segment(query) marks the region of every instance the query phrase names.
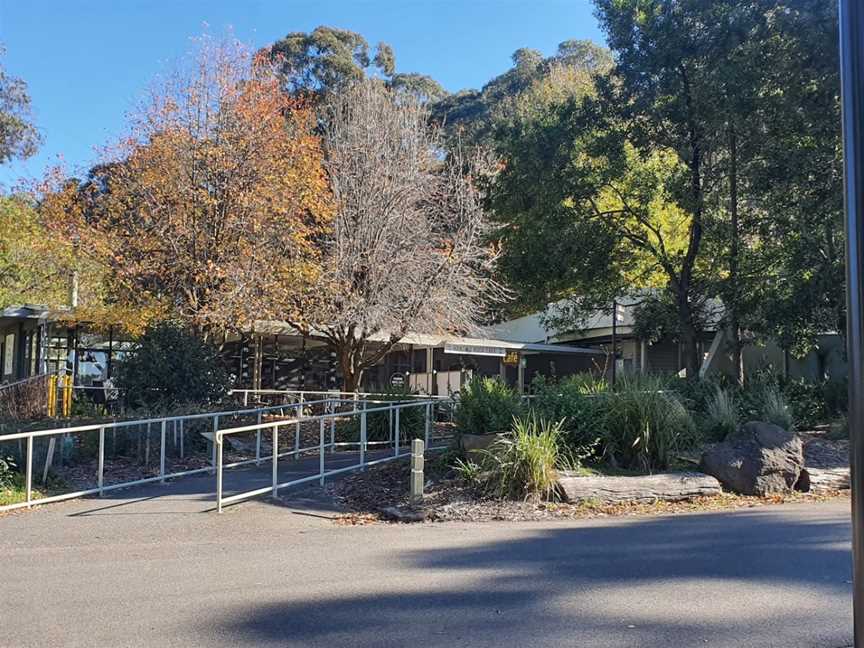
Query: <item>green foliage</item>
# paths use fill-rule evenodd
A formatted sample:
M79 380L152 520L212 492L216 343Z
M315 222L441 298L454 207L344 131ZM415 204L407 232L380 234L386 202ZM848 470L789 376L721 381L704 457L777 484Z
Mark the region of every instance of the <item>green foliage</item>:
M288 92L300 94L314 93L319 94L336 91L354 82L370 77L383 78L388 87L408 93L424 101L443 97L447 94L440 85L428 76L411 73L397 73L395 55L391 46L380 42L374 52L361 34L348 30L325 26L319 26L310 33L296 32L290 33L265 50L270 59L277 65Z
M574 468L578 463L565 449L562 422L552 422L532 415L514 420L511 434L497 441L483 453L483 468L489 471L485 478L486 486L492 494L504 498L523 498L552 499L556 498L557 468ZM465 469L470 476L478 476L477 468L473 466Z
M759 395L760 405L760 419L766 422L775 424L784 429L791 430L795 428L795 423L792 412L781 390L777 386L771 385L767 385L761 391Z
M460 433L471 434L491 434L505 431L509 429L514 418L522 414L523 408L520 397L515 391L496 378L475 378L462 387L459 396L459 401L455 414L455 423Z
M806 429L827 421L831 415L838 412L832 410L826 399L827 383L819 383L811 382L801 379L787 381L782 386L782 394L787 403L796 426L800 429Z
M603 411L604 399L596 397L608 391L608 384L602 379L597 379L589 374L578 374L556 382L539 375L532 383L532 391L533 397L530 402L532 412L542 419L560 421L568 443L572 447L591 445L603 435Z
M16 462L12 457L6 456L7 457L0 456L0 490L6 489L12 487L13 481L18 473Z
M730 390L725 390L719 387L715 387L714 395L706 402L705 414L701 422L701 428L704 435L708 440L721 441L728 435L736 431L740 422L738 408L734 395Z
M421 406L400 408L399 419L400 437L415 438L425 438L425 407ZM367 441L381 441L390 439L391 421L395 431L395 410L392 414L386 411L371 411L367 416ZM367 397L367 401L381 401L379 402L368 402L366 406L368 410L384 407L391 403L407 402L419 402L406 387L389 387L383 391ZM356 441L360 439L360 431L361 419L360 415L354 415L347 421L339 423L341 431L340 439L343 433L352 440Z
M137 348L118 365L117 385L121 390L128 406L134 408L143 407L165 409L180 403L213 403L219 401L227 392L228 378L216 350L197 335L173 322L162 322L148 328L138 342Z
M601 441L605 456L613 458L618 465L625 468L651 472L667 469L676 451L692 446L697 439L696 430L692 417L676 392L666 389L663 379L651 376L625 377L617 382L615 392L600 397L603 401L603 433Z
M481 488L484 483L483 479L484 471L482 465L470 459L465 459L461 457L457 457L452 464L452 468L460 478L471 486L477 488Z

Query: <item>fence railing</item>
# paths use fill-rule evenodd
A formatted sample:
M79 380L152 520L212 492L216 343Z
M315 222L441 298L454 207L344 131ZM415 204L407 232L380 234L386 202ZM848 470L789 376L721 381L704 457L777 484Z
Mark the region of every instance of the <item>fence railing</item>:
M0 506L0 512L97 494L102 495L113 490L197 474L218 473L221 482L221 469L261 462L273 457L262 454L265 430L292 425L297 452L288 452L299 458L304 451L302 444L303 428L323 415L332 421L330 443L325 446L332 451L346 446L346 442L337 442L336 420L347 411L389 411L391 435L387 439L367 443L362 447L396 444L398 453L399 438L393 439L393 412L399 412L400 403L390 403L382 407L378 401L328 398L252 408L121 421L109 421L85 425L19 432L0 436L0 455L7 454L2 449L12 443L23 444L20 454L23 463L25 497L23 501ZM48 440L42 482L46 481L55 451L56 441L76 437L80 446L89 446L95 457L95 485L49 496L34 497L34 447L37 441ZM142 438L146 438L147 458L150 454L150 440L153 430L158 436L159 455L158 474L106 484L106 453L109 448L109 432L114 443L119 432L136 437L140 450ZM253 425L226 429L232 436L246 429L255 432L248 456L223 466L222 455L224 423L248 417L256 421ZM169 464L168 440L172 440L173 458L182 460L197 438L198 459L208 465L187 469L171 470ZM412 402L406 405L429 405L427 420L434 423L438 401ZM201 437L208 440L205 456L200 453ZM399 414L396 414L395 431L399 430Z
M312 398L336 398L358 400L385 396L385 392L349 392L334 390L297 390L287 389L283 390L275 389L231 389L229 394L241 397L244 405L248 405L250 399L263 399L283 397L288 402L295 402L299 400L308 400ZM405 394L404 397L413 399L450 401L452 397L441 395L413 394Z
M408 430L403 424L407 413L418 412L422 417L422 435L427 449L434 450L442 447L443 437L435 437L435 409L442 401L432 399L394 402L367 400L350 400L338 399L338 406L325 413L294 420L280 420L219 430L216 434L216 488L217 510L221 513L223 506L267 494L276 498L280 489L316 481L323 485L326 478L339 474L394 460L407 455L408 444L418 430ZM271 462L271 485L226 496L223 491L223 470L249 462L238 462L223 464L223 449L230 436L255 432L259 439L262 433L269 433L271 452L260 460ZM283 481L279 481L279 458L293 456L296 460L302 456L313 457L318 454L318 470L313 474ZM299 431L300 423L318 424L317 444L302 446ZM280 451L280 431L291 424L296 426L293 449ZM387 438L369 439L370 418L380 425L386 420ZM350 464L327 468L327 456L336 459L348 459Z
M131 420L102 422L85 425L36 430L0 435L0 444L5 445L14 442L27 444L23 454L25 485L25 501L0 507L0 511L65 500L92 494L100 494L116 489L189 475L214 471L216 453L215 434L226 421L243 417L254 417L260 423L265 415L297 418L297 413L324 411L333 398L293 405L284 404L262 407ZM33 498L34 468L34 444L36 440L48 439L43 477L44 483L55 452L56 440L79 436L79 444L92 446L96 456L96 486L52 496ZM151 433L156 430L159 438L159 474L145 478L126 480L108 485L104 483L106 450L106 433L114 433L124 432L136 435L139 441L146 432L148 457ZM167 440L172 437L174 451L182 460L189 449L187 438L191 431L211 441L207 445L213 447L209 466L186 470L170 471L167 465ZM256 446L256 454L260 454L260 441Z

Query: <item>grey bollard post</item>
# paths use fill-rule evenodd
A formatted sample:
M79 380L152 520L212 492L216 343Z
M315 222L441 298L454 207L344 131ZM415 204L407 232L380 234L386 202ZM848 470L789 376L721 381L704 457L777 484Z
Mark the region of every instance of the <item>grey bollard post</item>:
M410 500L412 504L417 504L421 503L423 499L424 479L424 441L421 439L414 439L411 444L411 450L410 493Z

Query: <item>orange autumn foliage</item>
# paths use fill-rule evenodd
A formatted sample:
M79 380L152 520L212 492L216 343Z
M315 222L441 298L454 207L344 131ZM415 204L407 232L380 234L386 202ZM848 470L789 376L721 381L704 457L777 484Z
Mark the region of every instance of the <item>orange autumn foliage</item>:
M316 243L331 224L332 200L322 165L323 154L311 108L283 93L272 70L237 43L204 41L195 60L154 87L143 110L133 119L129 135L114 148L107 162L91 170L88 180L70 193L67 188L48 196L44 203L56 226L80 241L79 250L102 260L109 269L113 298L126 305L159 310L201 329L238 329L258 319L284 319L297 302L297 297L319 274L320 251Z

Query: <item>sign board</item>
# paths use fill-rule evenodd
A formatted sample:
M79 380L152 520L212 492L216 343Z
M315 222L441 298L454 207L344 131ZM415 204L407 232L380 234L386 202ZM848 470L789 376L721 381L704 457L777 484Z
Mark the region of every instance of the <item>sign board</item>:
M506 365L515 366L519 365L519 356L518 352L514 351L508 351L504 357L504 362Z
M404 387L406 382L404 374L398 373L394 373L390 379L390 385L394 387Z
M506 357L506 352L505 348L501 347L467 344L446 343L444 349L444 353L451 354L489 356Z

